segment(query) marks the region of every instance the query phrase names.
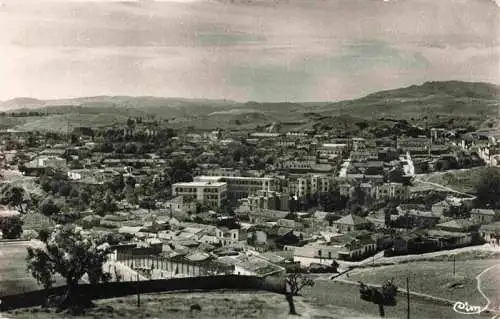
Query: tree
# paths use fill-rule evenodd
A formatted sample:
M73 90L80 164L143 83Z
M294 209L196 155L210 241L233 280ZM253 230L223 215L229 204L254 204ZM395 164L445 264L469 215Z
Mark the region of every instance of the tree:
M21 214L25 214L24 204L27 204L27 200L25 199L26 195L24 188L15 186L8 186L7 188L3 189L0 200L0 204L7 205L11 206L18 209Z
M333 190L329 192L321 192L319 195L318 202L324 211L328 212L332 212L336 210L338 210L345 209L347 200L347 198L343 197L338 190Z
M190 164L183 160L182 160L177 159L172 162L171 167L167 172L168 180L172 183L185 182L189 182L193 180L192 172L193 168Z
M56 303L59 309L71 309L74 313L81 310L85 307L90 305L90 301L87 296L80 295L78 291L78 282L86 273L91 284L95 284L99 282L105 282L110 279L110 275L104 272L102 266L107 260L110 249L109 244L99 241L95 238L88 236L84 236L79 228L72 226L65 226L57 225L50 235L40 236L45 246L44 248L28 247L27 268L35 279L47 289L51 287L54 281L54 275L59 273L66 281L66 291L64 295L59 298Z
M363 282L359 282L360 286L360 299L371 302L377 304L379 307L379 312L381 317L385 316L384 306L395 306L397 302L396 303L397 286L395 286L392 280L385 282L383 286L379 288L367 286Z
M397 211L398 203L394 201L390 201L384 209L384 219L385 223L384 223L387 228L391 226L391 215L398 215L398 209Z
M120 174L113 176L112 180L106 183L107 189L111 191L114 194L121 193L123 189L125 186L124 178L123 174Z
M105 195L103 199L102 197L96 204L95 207L95 211L98 215L103 216L107 213L111 213L115 212L118 208L115 200L113 196L112 195L110 190L108 190Z
M333 260L331 266L332 272L337 273L338 273L338 269L340 265L336 260Z
M500 208L500 169L491 167L484 170L479 179L475 187L475 189L477 196L477 201L481 206L488 207L495 209Z
M310 278L303 275L299 273L290 273L285 280L285 286L286 298L289 305L290 315L297 315L293 299L293 296L295 296L305 287L310 286L310 287L314 286L314 281Z
M222 200L219 208L218 211L222 214L226 216L230 216L234 215L234 210L233 208L235 204L227 198Z
M47 198L40 204L39 208L39 212L44 215L47 216L54 216L58 214L59 214L60 210L59 206L56 204L52 198Z
M22 228L23 223L19 216L7 216L3 217L0 217L0 230L2 231L2 235L4 239L16 239L20 237L23 231Z

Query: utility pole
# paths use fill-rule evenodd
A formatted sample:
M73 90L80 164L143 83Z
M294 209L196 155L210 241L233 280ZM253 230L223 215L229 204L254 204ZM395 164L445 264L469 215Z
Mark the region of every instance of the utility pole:
M409 282L409 278L407 275L406 279L407 293L407 319L410 319L410 297Z
M139 274L137 271L137 307L140 308L140 285L139 278Z
M453 255L453 276L455 276L456 272L456 257L457 256Z

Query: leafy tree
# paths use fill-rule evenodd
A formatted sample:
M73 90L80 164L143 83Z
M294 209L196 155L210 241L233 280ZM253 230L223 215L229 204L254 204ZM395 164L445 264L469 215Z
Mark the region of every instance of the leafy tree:
M227 216L230 215L234 215L234 209L235 203L232 201L226 198L227 199L222 200L218 211L222 214Z
M481 175L475 187L476 195L477 193L477 202L481 205L485 207L491 207L492 209L496 209L500 208L500 169L496 168L487 168Z
M185 182L189 182L193 180L193 165L191 165L187 162L183 160L177 159L172 162L171 167L167 171L168 180L172 183Z
M123 174L118 174L112 178L112 180L106 183L106 188L115 194L120 193L121 193L123 189L125 186L124 178Z
M128 186L132 187L130 188L135 188L136 182L135 178L131 177L133 176L128 176L125 181L125 185Z
M21 214L24 214L26 211L23 205L27 204L27 200L25 199L26 195L24 188L10 185L5 188L2 191L0 200L0 204L7 205L11 206L18 209Z
M115 200L111 193L112 192L108 190L105 195L103 199L99 200L96 204L95 210L98 215L103 216L107 213L111 213L115 212L118 208Z
M44 248L28 247L27 268L35 279L47 289L51 287L54 281L55 274L61 275L66 281L66 292L57 302L58 309L70 309L74 311L81 310L85 307L91 305L87 297L79 294L78 289L79 282L86 273L90 283L94 284L102 281L105 282L110 279L110 275L104 272L102 266L107 260L110 251L109 244L101 242L89 236L84 236L79 228L72 226L63 226L59 225L47 236L43 236L42 240L45 246Z
M19 216L6 216L4 217L0 217L0 229L2 233L4 239L15 239L20 237L23 231L22 228L23 223Z
M392 280L387 282L380 288L367 286L363 282L359 282L360 286L360 298L363 300L375 303L379 306L379 312L381 317L385 316L384 306L395 306L396 302L397 286L394 285Z
M338 269L340 265L336 260L333 260L331 266L332 272L337 273L338 273Z
M396 215L398 214L398 210L397 209L398 203L394 201L390 201L384 209L384 215L385 227L390 227L391 225L391 215Z
M39 206L39 212L44 215L47 216L52 216L56 215L60 213L60 207L56 204L52 198L46 198Z
M343 197L338 190L333 190L329 192L322 192L319 194L318 201L319 204L325 212L332 212L336 210L340 210L345 209L347 201L347 198Z

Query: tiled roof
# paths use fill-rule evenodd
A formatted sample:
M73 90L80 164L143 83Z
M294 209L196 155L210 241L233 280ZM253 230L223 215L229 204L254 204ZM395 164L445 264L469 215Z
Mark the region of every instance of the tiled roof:
M362 217L356 215L350 214L348 215L343 217L336 221L334 221L334 224L353 225L351 226L358 225L362 225L370 223L368 220Z
M491 209L472 209L471 214L477 214L484 215L495 216L495 211Z
M437 227L446 228L465 229L467 229L471 227L476 225L476 223L469 220L463 219L455 219L444 223L438 224Z

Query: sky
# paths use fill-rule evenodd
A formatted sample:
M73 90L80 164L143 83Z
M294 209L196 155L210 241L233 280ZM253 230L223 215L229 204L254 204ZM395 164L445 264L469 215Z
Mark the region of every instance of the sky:
M45 99L103 95L149 96L264 101L334 101L359 97L375 91L418 84L428 81L455 80L492 82L500 85L500 0L157 0L127 1L105 0L0 0L0 101L22 96Z

